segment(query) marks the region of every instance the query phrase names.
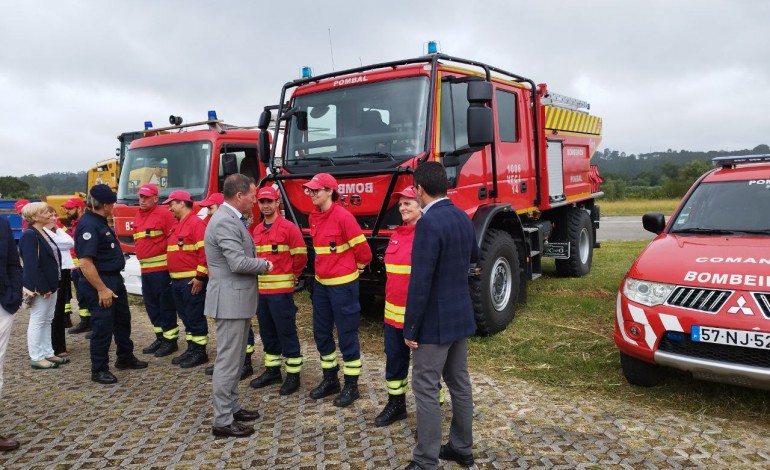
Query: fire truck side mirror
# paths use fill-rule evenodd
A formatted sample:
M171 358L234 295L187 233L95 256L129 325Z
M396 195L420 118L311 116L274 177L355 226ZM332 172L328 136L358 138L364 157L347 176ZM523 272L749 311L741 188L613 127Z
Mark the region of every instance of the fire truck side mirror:
M238 166L236 154L232 153L224 153L221 158L222 167L224 176L226 177L233 174L238 173Z
M263 131L267 130L269 126L272 115L270 110L264 110L261 114L258 123L258 128Z
M661 213L648 213L643 215L642 221L644 229L655 234L660 234L664 230L665 226L665 216Z
M266 167L269 163L270 157L270 139L269 134L266 130L262 130L259 134L258 139L258 145L259 159Z
M468 145L471 147L482 147L493 143L494 139L493 127L494 123L492 108L486 105L491 105L493 89L490 82L478 80L468 82L467 97L469 104L467 111L467 125Z
M297 125L297 129L304 132L308 130L308 116L307 111L298 111L296 114Z

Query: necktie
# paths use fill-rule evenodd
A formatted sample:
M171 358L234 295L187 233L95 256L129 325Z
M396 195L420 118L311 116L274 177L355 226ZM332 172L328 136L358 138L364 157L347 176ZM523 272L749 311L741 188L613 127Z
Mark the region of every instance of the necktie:
M247 220L244 216L241 216L240 219L244 227L248 229L248 225Z

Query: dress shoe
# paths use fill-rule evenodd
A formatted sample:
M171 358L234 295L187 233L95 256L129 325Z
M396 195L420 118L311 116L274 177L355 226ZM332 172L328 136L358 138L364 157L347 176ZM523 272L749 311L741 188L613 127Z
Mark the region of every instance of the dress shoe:
M164 357L169 355L174 352L178 351L178 346L176 340L164 340L162 345L155 351L154 356L157 357Z
M13 450L19 448L20 445L19 442L13 439L7 438L0 436L0 452L4 452Z
M117 383L117 379L111 372L107 371L101 371L92 373L91 380L98 383L103 384L113 384Z
M212 427L212 435L220 437L247 437L254 433L255 431L253 427L246 425L234 420L230 425L221 427Z
M243 422L244 421L253 421L259 419L260 415L258 411L254 410L255 411L244 410L246 409L241 409L234 413L233 417L235 421Z
M357 383L348 383L346 382L342 390L338 396L334 399L333 404L338 407L345 407L351 404L361 396L358 389Z
M161 339L160 338L156 338L150 345L142 349L142 353L145 354L154 354L163 343Z
M148 363L145 361L140 361L135 356L130 359L125 361L119 360L115 361L115 367L120 370L133 369L143 369L148 367Z
M310 391L309 396L314 399L320 399L333 394L340 392L340 387L339 380L335 377L324 377L321 383L316 387Z
M286 378L279 390L279 395L285 396L293 393L299 388L300 384L300 373L287 373Z
M451 460L464 467L471 467L474 463L474 459L472 454L461 454L454 449L450 443L446 443L448 444L441 445L439 456L440 459L445 460Z
M421 470L424 468L420 466L420 465L413 461L412 461L403 469L406 470Z
M280 384L282 380L280 369L280 367L266 367L265 371L261 375L254 379L250 383L250 387L257 389L266 387L270 385L276 384Z

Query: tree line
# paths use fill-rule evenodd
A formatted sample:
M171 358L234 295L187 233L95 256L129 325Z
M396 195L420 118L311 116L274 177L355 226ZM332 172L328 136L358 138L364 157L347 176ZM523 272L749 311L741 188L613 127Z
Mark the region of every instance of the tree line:
M41 199L45 196L59 194L63 195L72 194L76 192L86 192L87 180L87 174L84 170L79 172L57 172L45 174L40 176L32 175L27 175L19 177L7 176L0 177L0 199L18 199L22 198L33 199Z
M676 151L669 149L664 152L652 152L644 154L629 154L608 148L594 153L591 163L598 166L604 180L601 186L606 198L611 200L624 199L657 199L682 198L697 178L713 167L712 158L724 156L757 155L770 154L770 147L764 143L753 148L734 151L714 151L700 152L684 150Z

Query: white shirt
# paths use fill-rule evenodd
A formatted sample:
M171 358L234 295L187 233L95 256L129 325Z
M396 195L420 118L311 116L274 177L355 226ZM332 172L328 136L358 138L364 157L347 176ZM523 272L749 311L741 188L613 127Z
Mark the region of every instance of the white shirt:
M71 236L59 227L55 227L55 231L49 230L48 228L44 228L45 231L51 239L58 247L61 254L61 269L74 269L74 263L69 250L74 247L74 241Z
M424 207L422 209L422 214L425 215L430 208L436 203L442 200L449 199L447 196L445 196L431 202Z
M223 202L222 207L224 207L228 208L236 214L236 215L239 219L245 216L241 213L235 208L226 202Z

